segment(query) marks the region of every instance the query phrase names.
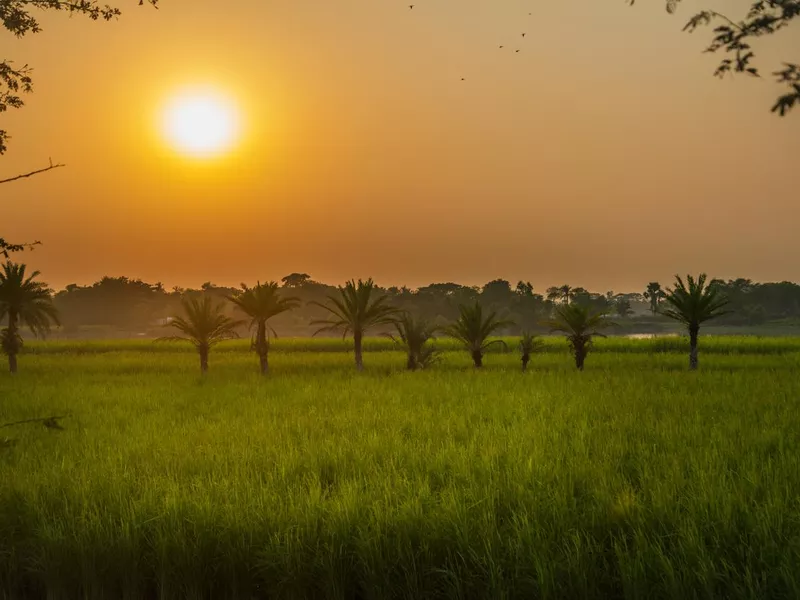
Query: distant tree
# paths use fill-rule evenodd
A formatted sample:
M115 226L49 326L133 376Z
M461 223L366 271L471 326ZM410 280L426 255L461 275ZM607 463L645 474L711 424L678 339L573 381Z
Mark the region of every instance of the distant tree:
M490 301L507 301L513 293L511 286L509 281L502 279L496 279L485 284L481 290L481 296Z
M8 357L10 373L16 373L18 369L17 356L24 344L19 331L20 324L27 326L35 336L44 336L49 332L52 324L59 325L58 312L53 304L51 291L44 282L33 281L41 274L36 270L26 277L26 265L6 261L0 274L0 322L7 318L7 327L0 332L0 347Z
M567 284L560 286L559 291L559 298L566 304L570 304L574 294L573 288Z
M524 283L521 279L516 285L515 291L519 296L524 297L532 297L534 294L534 290L533 285L528 281Z
M617 315L622 318L626 318L630 316L633 312L630 300L623 296L619 296L615 298L613 303L614 309Z
M60 312L65 325L74 326L78 324L98 326L109 326L131 330L146 329L155 316L165 316L163 312L168 296L149 283L123 276L117 277L105 276L90 286L71 285L56 294L54 301Z
M491 311L485 314L483 308L477 300L473 305L459 305L460 316L457 321L443 330L446 334L461 342L470 353L475 367L480 369L483 365L483 355L488 348L496 344L506 346L505 342L499 339L488 341L489 337L500 329L514 324L512 320L498 318L496 311Z
M592 346L594 337L605 337L602 330L614 325L609 319L607 312L597 312L586 306L575 304L571 305L564 305L557 307L554 318L546 322L552 332L560 332L564 334L573 354L577 369L583 371L585 359Z
M741 21L712 10L703 10L693 15L684 27L684 31L692 32L702 26L716 24L712 40L705 52L725 51L726 56L719 64L714 74L721 78L730 73L743 73L760 78L760 70L753 65L754 53L750 44L753 38L760 38L774 34L787 26L800 15L800 0L751 0L749 9ZM784 62L782 67L772 73L778 82L786 87L786 93L778 97L771 110L782 116L786 115L796 103L800 103L800 65ZM667 12L674 13L680 0L666 0ZM636 0L629 0L630 4L634 4Z
M388 303L388 297L376 292L377 288L371 278L365 281L348 281L344 287L338 286L338 295L329 295L325 303L311 302L331 314L329 318L312 321L311 325L323 325L314 334L329 331L341 330L344 338L351 331L354 338L355 363L357 370L363 371L363 359L362 344L365 333L370 329L393 323L398 311Z
M544 344L541 337L530 332L524 331L522 335L519 346L521 358L522 371L526 371L528 365L530 360L531 354L541 349Z
M441 322L448 322L458 317L458 305L474 302L480 295L474 288L450 282L433 284L419 288L413 296L414 312L432 320L437 320ZM408 304L404 308L410 308Z
M284 287L289 288L299 288L304 286L312 281L310 275L305 273L292 273L280 279Z
M251 319L250 328L256 330L251 346L259 358L261 375L266 375L268 371L268 356L270 345L270 332L277 338L275 330L269 325L269 320L282 313L298 307L301 301L295 297L282 297L277 283L271 282L263 284L259 282L253 287L249 287L245 284L241 285L243 291L227 298Z
M648 301L650 305L650 309L653 315L658 314L659 305L666 295L659 282L649 282L643 295L644 299Z
M727 314L725 307L729 302L720 292L718 286L706 285L707 276L703 273L695 280L691 275L687 275L686 284L679 276L675 276L676 281L673 289L668 289L665 300L668 304L669 308L661 312L666 316L682 323L687 327L690 338L690 348L689 363L690 369L695 370L698 366L698 341L700 325L704 322Z
M416 319L406 311L394 320L393 324L396 330L396 334L385 334L403 348L407 355L407 369L412 371L421 368L426 368L433 363L437 355L435 348L428 343L433 337L438 328L424 319Z
M191 296L182 298L181 303L185 316L174 316L167 326L179 330L183 335L161 337L156 341L188 341L193 344L199 354L201 374L205 374L208 370L208 361L210 350L221 341L239 337L235 329L244 323L233 319L224 314L222 303L215 303L211 297L204 295L199 297Z

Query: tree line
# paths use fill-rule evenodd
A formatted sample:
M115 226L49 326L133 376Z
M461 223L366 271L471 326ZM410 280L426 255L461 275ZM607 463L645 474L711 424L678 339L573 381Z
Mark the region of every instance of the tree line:
M451 282L435 283L415 289L404 287L376 287L376 291L386 295L394 306L422 317L438 326L459 318L459 306L479 301L485 307L499 312L514 323L503 329L509 333L519 333L525 330L541 333L547 329L541 323L561 304L575 304L614 315L617 332L656 333L669 330L669 321L660 311L666 294L664 286L652 281L639 293L592 292L582 287L565 285L546 288L540 293L528 282L520 281L515 284L503 279L496 279L482 286L467 286ZM188 293L202 294L221 299L237 294L241 289L206 282L197 289L172 288L125 277L104 277L90 285L71 284L54 294L54 303L61 316L61 334L68 337L119 337L142 333L157 337L160 325L179 310L181 297ZM800 285L791 282L758 283L742 278L725 281L713 278L708 284L718 288L729 301L730 313L718 318L718 324L734 326L789 322L800 318ZM338 287L315 281L307 273L292 273L282 278L277 285L299 302L292 311L276 315L272 322L288 336L305 336L315 332L313 322L326 314L319 305Z
M511 287L506 281L502 287L497 279L483 287L478 297L466 297L457 303L458 314L448 322L437 323L421 313L404 308L397 300L404 292L383 290L371 280L358 279L335 288L320 299L307 302L322 315L311 321L316 334L331 332L353 337L355 367L363 371L363 340L366 333L388 328L387 334L405 351L408 370L430 367L439 354L432 342L438 334L454 338L468 351L475 367L482 368L485 351L494 344L507 344L496 336L518 322L491 306L492 292ZM239 329L247 325L253 333L251 348L258 356L261 374L268 374L270 339L277 334L273 323L276 317L299 309L303 301L292 292L312 283L308 274L293 274L282 279L283 287L275 282L246 284L217 298L220 289L208 284L199 291L174 290L180 309L165 320L164 325L176 331L175 335L159 337L156 341L187 341L198 351L201 373L208 372L210 350L223 340L239 337ZM38 280L39 272L28 273L26 265L7 261L0 272L0 322L7 324L0 332L0 348L8 356L10 372L17 372L17 357L24 344L20 328L27 327L35 336L43 336L62 324L56 298L46 284ZM538 299L530 283L520 283L512 293L533 303L549 301L551 310L545 315L535 311L527 317L551 332L564 334L578 369L582 370L593 340L615 325L612 311L580 300L583 294L568 286L552 289L552 298ZM701 323L730 314L729 301L721 287L702 274L697 278L676 276L673 288L662 289L651 283L646 292L652 299L652 304L661 315L681 323L690 336L689 367L696 370L699 331ZM524 327L519 344L523 371L541 342L533 331ZM164 294L163 287L134 282L134 287ZM68 285L67 293L75 293L76 289Z

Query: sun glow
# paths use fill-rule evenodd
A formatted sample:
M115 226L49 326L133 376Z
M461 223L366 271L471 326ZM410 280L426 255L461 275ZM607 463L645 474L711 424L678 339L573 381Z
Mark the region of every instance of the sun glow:
M191 91L174 96L168 103L163 113L163 131L169 142L175 149L184 154L199 157L217 156L231 149L237 140L239 133L238 110L232 101L217 93L205 91Z

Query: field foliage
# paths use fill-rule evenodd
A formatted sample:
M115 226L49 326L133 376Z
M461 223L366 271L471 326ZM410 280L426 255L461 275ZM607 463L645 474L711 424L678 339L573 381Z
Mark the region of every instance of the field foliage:
M88 354L112 352L174 353L195 351L189 344L169 344L156 342L151 339L134 339L120 340L111 339L105 340L27 341L22 353L33 354ZM767 354L800 353L800 337L770 337L721 335L717 336L701 336L701 353L720 354ZM688 336L659 336L634 339L612 336L605 338L597 338L592 352L631 353L688 353ZM271 340L271 352L281 353L308 352L352 352L353 342L351 338L321 337L317 338L279 338ZM397 351L397 345L387 337L370 337L363 340L365 352ZM213 351L218 353L237 352L250 352L250 338L223 342ZM567 353L568 349L562 336L542 336L544 343L543 352ZM507 346L494 345L487 351L491 353L515 353L520 337L504 337ZM456 351L461 349L457 341L449 338L440 338L431 342L438 348L445 351Z
M227 343L211 354L209 375L201 379L191 348L142 342L30 343L17 377L0 373L0 423L64 413L63 431L21 424L0 431L0 597L15 598L434 598L641 598L795 598L800 596L800 344L797 339L702 339L700 372L686 371L686 340L600 340L583 373L576 372L562 340L552 338L523 374L514 353L489 355L483 372L471 368L468 354L449 350L431 371L403 372L404 357L385 340L368 341L364 374L356 374L346 345L335 339L276 341L269 378L260 378L247 342Z

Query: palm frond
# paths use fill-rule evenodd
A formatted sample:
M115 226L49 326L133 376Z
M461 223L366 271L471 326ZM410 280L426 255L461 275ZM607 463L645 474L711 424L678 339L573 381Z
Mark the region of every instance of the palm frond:
M43 336L47 334L53 325L60 325L57 309L53 303L52 291L45 283L34 280L41 274L36 270L26 275L26 265L7 261L0 272L0 318L10 317L14 322L9 322L9 328L13 331L20 325L27 326L35 336Z
M661 312L667 317L678 321L690 327L698 326L704 322L730 313L725 308L728 304L728 299L724 297L716 286L706 284L707 276L704 272L696 278L688 274L685 281L676 274L674 287L667 290L665 300L669 307Z
M398 310L388 304L388 297L384 295L374 295L377 289L372 280L363 281L359 279L357 282L351 280L338 288L338 294L328 296L326 302L322 303L314 301L309 303L325 310L330 314L330 318L313 320L311 324L321 326L314 334L342 329L345 336L350 332L363 336L369 329L393 323Z
M513 324L510 319L499 319L495 310L485 315L482 305L477 300L474 304L466 305L459 305L459 318L453 323L443 329L444 333L460 342L471 352L481 351L496 342L487 343L487 339L498 330Z
M209 296L199 297L184 297L181 301L185 316L175 316L167 326L177 330L184 335L177 335L162 337L157 341L174 341L183 340L188 341L197 347L211 348L221 341L238 337L237 328L245 323L240 320L235 320L225 315L222 304L215 304Z

